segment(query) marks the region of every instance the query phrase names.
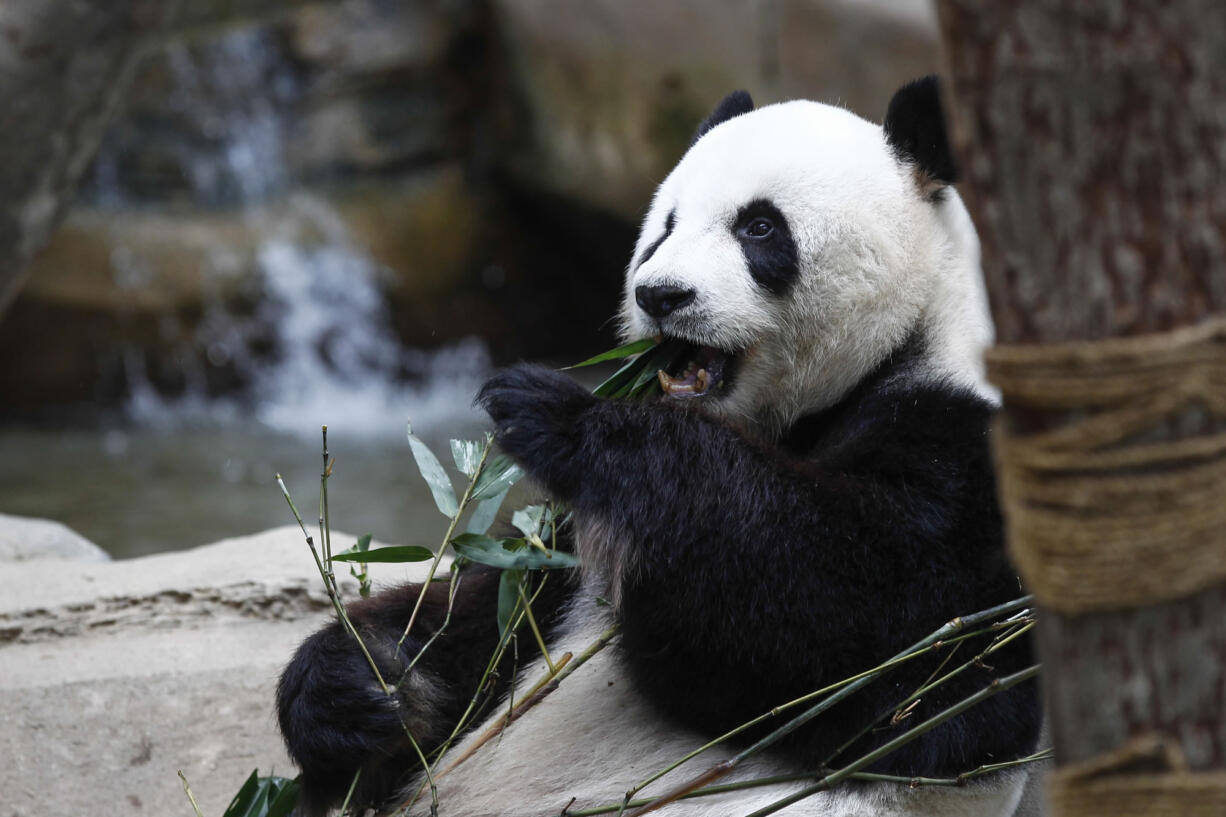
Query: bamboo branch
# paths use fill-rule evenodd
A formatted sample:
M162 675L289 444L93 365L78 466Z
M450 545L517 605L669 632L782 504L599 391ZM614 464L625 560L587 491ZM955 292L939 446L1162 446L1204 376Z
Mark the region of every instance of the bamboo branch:
M966 698L868 753L842 769L825 776L814 785L801 790L747 816L752 817L765 817L803 799L830 788L848 778L853 774L947 721L987 699L1029 679L1036 677L1040 669L1037 664L1003 678L995 679L982 690Z
M403 682L413 668L435 641L445 630L450 622L456 595L461 577L461 571L453 568L450 579L448 595L448 603L443 622L418 651L399 678L398 685Z
M519 703L515 704L506 718L491 726L453 762L437 776L441 778L453 770L468 759L493 738L500 734L512 723L517 720L541 702L559 686L561 682L609 644L619 630L619 625L614 625L605 631L574 660L559 662L557 669L532 688Z
M841 688L824 698L813 706L731 758L716 765L653 801L649 806L635 813L635 817L649 813L729 774L745 760L762 751L867 685L888 668L960 633L968 628L1029 606L1033 600L1033 596L1025 596L976 613L953 619L932 633L896 655L879 667L861 674L848 683L840 682ZM819 692L804 697L810 698ZM743 730L745 726L733 731Z
M303 534L324 584L326 592L343 627L355 640L371 668L384 693L390 696L394 693L383 678L373 658L349 618L338 596L334 582L330 581L328 573L325 568L312 538L307 532L301 516L294 503L280 473L276 473L276 480Z
M911 777L862 772L848 774L847 779L869 782L893 783L913 788L932 786L961 787L971 780L1004 769L1043 761L1052 758L1052 749L1045 749L1011 761L984 765L950 778ZM705 787L685 795L681 800L716 795L734 791L815 779L817 775L812 772L788 775L779 775ZM558 817L593 817L614 812L623 807L619 804L607 804L572 812L568 806ZM650 797L629 802L626 806L632 808L648 805L653 801Z
M550 674L556 674L558 669L553 662L544 639L539 629L532 611L530 603L520 582L517 588L519 596L523 603L527 621L548 668Z
M352 797L356 789L356 787L361 775L361 767L359 767L355 774L344 799L337 813L343 817L348 809Z
M190 802L197 817L204 817L204 816L196 800L186 777L182 770L178 770L177 773L181 780L184 791Z

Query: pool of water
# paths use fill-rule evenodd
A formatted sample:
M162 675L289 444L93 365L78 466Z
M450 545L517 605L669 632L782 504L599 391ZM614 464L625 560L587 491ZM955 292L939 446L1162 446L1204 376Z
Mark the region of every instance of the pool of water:
M187 548L294 522L274 478L280 471L310 529L315 525L319 508L320 440L268 430L253 423L248 427L156 429L65 430L0 429L0 512L61 520L118 558ZM333 528L355 534L372 533L378 540L436 546L446 527L416 469L405 437L361 436L338 426L329 429L329 449L336 462L329 483L329 508ZM482 430L475 415L449 428L415 427L415 432L427 440L443 462L449 464L448 437L479 438Z

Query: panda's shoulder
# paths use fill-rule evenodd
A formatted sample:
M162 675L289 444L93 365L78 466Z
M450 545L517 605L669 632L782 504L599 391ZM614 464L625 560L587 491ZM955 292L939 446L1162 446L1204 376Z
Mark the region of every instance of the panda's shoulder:
M783 441L792 454L822 461L826 466L855 470L935 472L990 470L989 432L995 407L988 399L957 380L928 369L923 358L905 357L888 362L833 407L799 418Z

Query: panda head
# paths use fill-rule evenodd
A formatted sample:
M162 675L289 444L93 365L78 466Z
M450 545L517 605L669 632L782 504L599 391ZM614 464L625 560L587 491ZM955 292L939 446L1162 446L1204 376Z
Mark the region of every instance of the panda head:
M797 100L755 109L749 95L739 90L726 98L700 127L689 150L656 192L627 272L622 315L623 335L629 340L660 335L688 341L687 360L671 370L665 399L692 400L706 409L767 436L779 435L800 416L833 405L902 346L920 349L920 374L991 395L981 376L980 351L992 338L979 269L978 243L965 209L950 186L956 174L947 141L936 79L929 76L902 88L891 101L884 126L874 125L841 108Z

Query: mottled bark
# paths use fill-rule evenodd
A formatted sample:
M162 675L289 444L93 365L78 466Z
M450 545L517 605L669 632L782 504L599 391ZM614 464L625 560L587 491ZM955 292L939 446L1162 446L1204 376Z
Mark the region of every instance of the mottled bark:
M941 0L939 8L958 119L955 137L963 149L966 185L984 244L984 266L1000 341L1008 343L1111 337L1188 324L1211 312L1226 310L1226 10L1219 0L1141 3L1130 0Z
M938 0L952 82L955 134L966 172L965 191L983 240L985 271L1000 342L1010 344L1129 336L1194 323L1226 307L1226 5L1214 0L1138 4L1129 0ZM1057 759L1065 764L1092 757L1141 732L1158 731L1179 741L1193 769L1226 768L1226 588L1216 587L1190 598L1135 610L1070 617L1044 612L1038 632ZM1059 424L1064 418L1031 416L1006 401L1005 420L1019 426ZM1221 427L1223 421L1199 415L1190 434ZM1171 428L1189 434L1188 424L1172 423Z

